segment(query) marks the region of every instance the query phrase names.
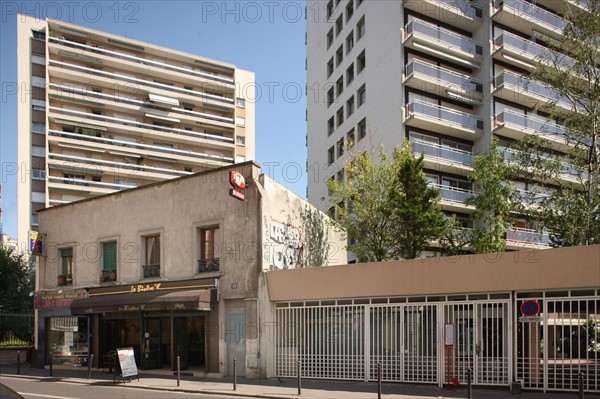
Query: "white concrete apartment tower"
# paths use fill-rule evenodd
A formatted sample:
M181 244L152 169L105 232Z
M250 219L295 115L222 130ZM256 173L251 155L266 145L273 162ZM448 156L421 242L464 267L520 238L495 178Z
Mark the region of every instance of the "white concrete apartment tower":
M18 242L27 243L27 230L36 230L38 209L231 164L255 159L255 104L244 97L254 98L254 73L240 69L234 65L54 20L44 20L18 15L18 79L20 91L18 106L18 160L20 173L18 185Z
M340 0L318 1L309 0L307 4L307 98L308 200L325 212L330 204L326 200L328 179L344 179L344 163L348 160L350 151L369 150L377 152L382 143L389 150L409 139L416 155L425 154L426 174L432 185L440 190L442 207L447 214L455 214L465 227L474 227L468 217L475 209L464 202L473 194L473 187L467 178L472 169L473 157L489 147L495 135L502 146L528 135L542 134L560 144L565 128L547 121L546 115L535 110L536 102L559 98L555 92L539 84L529 86L521 76L532 67L532 60L546 52L547 42L559 39L566 21L559 16L563 1L541 0L534 3L522 0L471 1L463 0L416 0L388 1ZM527 218L523 217L507 234L509 248L528 246L548 247L549 235L535 232ZM516 188L525 191L530 189L526 182L515 181ZM551 151L560 156L566 149L558 144ZM586 7L583 1L568 5L574 9Z

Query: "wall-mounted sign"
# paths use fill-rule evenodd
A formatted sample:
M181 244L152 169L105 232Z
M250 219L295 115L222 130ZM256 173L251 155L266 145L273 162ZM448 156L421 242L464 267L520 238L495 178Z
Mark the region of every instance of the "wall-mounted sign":
M29 231L29 249L31 253L36 254L42 254L43 252L43 238L41 234L37 232L33 231Z
M229 191L229 195L233 197L242 201L246 200L245 199L245 194L242 192L238 190L231 188Z
M74 300L87 298L87 293L83 292L78 293L74 292L72 293L67 293L39 294L35 294L34 299L34 305L35 309L65 308L68 308Z
M229 178L230 183L234 189L241 190L245 190L246 188L246 184L244 176L238 171L237 170L233 170L231 171L230 172L230 180Z
M450 347L454 346L455 342L455 333L454 324L445 324L444 335L445 347Z
M520 308L523 315L528 317L535 316L540 312L540 306L538 302L534 300L527 300L522 303L522 304Z

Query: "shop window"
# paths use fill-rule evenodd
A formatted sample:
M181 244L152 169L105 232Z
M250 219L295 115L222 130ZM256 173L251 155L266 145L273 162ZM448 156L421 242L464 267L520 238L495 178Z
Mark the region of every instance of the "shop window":
M86 364L88 356L88 317L52 317L47 319L47 342L55 364L67 364L73 366L81 366Z
M101 282L105 282L116 281L117 275L117 245L116 241L102 243L102 269Z
M144 264L142 265L144 278L155 277L160 277L160 235L153 235L149 236L145 236L143 239L144 247Z
M58 277L58 282L57 282L59 286L67 285L71 285L73 282L73 247L60 249L60 267Z
M210 227L204 227L199 229L200 237L200 255L198 261L198 273L215 271L219 271L220 267L219 249L217 242L218 233L219 229L218 226L212 226Z

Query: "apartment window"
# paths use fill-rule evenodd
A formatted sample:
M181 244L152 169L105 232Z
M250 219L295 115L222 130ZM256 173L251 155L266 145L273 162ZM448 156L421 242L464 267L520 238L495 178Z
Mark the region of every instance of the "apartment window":
M365 69L366 65L366 54L364 50L357 58L357 74L359 74Z
M42 31L32 30L33 36L34 39L43 40L47 39L46 38L46 36L45 32Z
M328 151L328 165L330 165L334 163L335 161L335 156L334 147L330 147Z
M333 12L333 6L334 8L333 1L334 0L330 0L327 5L326 7L326 11L327 19L328 19L332 16Z
M337 153L338 158L342 156L344 153L344 139L342 138L337 141Z
M41 111L45 111L46 109L46 105L45 101L35 100L36 99L32 100L32 109L34 110Z
M241 127L245 127L245 118L241 117L236 117L236 125Z
M332 27L327 34L327 49L329 49L333 43L334 38L334 34L333 27Z
M346 8L346 18L347 22L353 15L354 11L353 3L353 0L350 0L347 5Z
M339 78L336 83L336 98L337 98L343 93L344 87L343 80L343 76Z
M45 157L46 151L45 147L43 146L39 146L33 145L31 154L32 156Z
M62 248L59 250L60 254L60 267L58 277L58 285L71 285L73 282L73 250L72 246L67 248Z
M327 76L328 78L333 74L334 70L334 61L333 56L329 61L327 65Z
M343 122L344 120L344 108L342 107L337 111L336 116L337 114L337 124L338 128Z
M45 132L45 127L46 127L45 123L36 122L32 122L32 124L31 128L33 133L39 133L44 134Z
M357 91L358 101L358 107L362 106L366 101L366 85L364 85Z
M116 280L117 264L117 245L116 241L111 241L102 243L102 263L101 278L101 282L114 281Z
M366 119L363 119L358 125L358 140L360 140L366 137L367 130L366 129Z
M337 172L336 177L337 182L339 183L343 183L344 181L344 169L341 169L341 170Z
M346 136L347 148L350 149L354 146L355 140L355 134L354 129L353 129L349 131Z
M353 95L352 97L350 97L346 103L346 109L347 117L349 117L354 113L355 109L355 100Z
M85 175L84 175L65 173L64 175L63 173L64 182L65 184L80 185L85 186L89 185L86 181L85 179Z
M144 258L143 256L144 263L142 266L144 278L155 277L160 277L160 235L153 235L149 236L145 236L143 239L144 249Z
M45 65L45 56L42 54L40 54L32 53L31 58L31 62L35 64L44 65Z
M347 54L351 51L354 46L354 32L352 32L347 36L346 41L346 54Z
M336 66L339 66L343 59L343 45L339 47L336 52Z
M200 251L198 263L198 272L200 273L205 272L218 271L220 262L218 251L217 239L219 227L217 226L200 228Z
M32 191L31 196L31 202L44 203L45 203L46 199L46 196L44 192L38 192Z
M39 224L39 218L38 214L32 214L31 217L31 225L34 226L38 226Z
M359 40L365 35L366 31L365 25L365 21L364 16L357 24L357 40Z
M46 177L46 173L45 169L32 169L32 179L37 180L45 180Z
M330 106L334 101L334 88L332 87L328 90L327 97L327 105Z
M334 117L332 117L328 120L327 124L327 128L328 136L332 134L334 131L335 126Z
M236 136L236 144L239 145L245 145L245 136Z
M352 64L347 68L346 73L346 77L347 85L349 85L354 79L354 64Z
M336 36L337 36L341 33L343 26L343 15L340 15L338 19L337 18L335 26L336 30Z
M236 100L236 105L240 107L245 107L245 99L243 98L237 97Z

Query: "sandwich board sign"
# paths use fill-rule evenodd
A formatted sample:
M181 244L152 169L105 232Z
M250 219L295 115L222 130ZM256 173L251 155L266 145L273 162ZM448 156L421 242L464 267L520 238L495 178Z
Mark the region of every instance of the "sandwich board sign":
M137 367L134 355L134 351L132 347L126 348L117 348L117 354L119 363L121 370L121 375L123 379L128 378L130 379L135 376L139 379Z

